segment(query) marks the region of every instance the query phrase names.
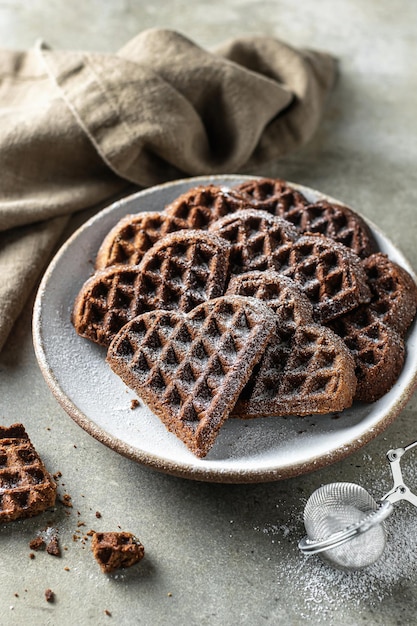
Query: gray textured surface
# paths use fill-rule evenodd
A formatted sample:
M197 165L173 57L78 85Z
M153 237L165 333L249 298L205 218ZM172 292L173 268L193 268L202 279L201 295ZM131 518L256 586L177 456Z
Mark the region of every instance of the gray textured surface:
M417 586L417 513L407 505L399 506L389 525L388 549L383 561L366 572L351 574L336 573L313 558L306 562L295 547L303 529L301 518L304 501L319 484L339 480L359 482L378 498L390 484L385 451L417 439L416 396L386 433L344 461L312 474L283 482L243 486L205 484L178 479L143 468L105 448L77 427L53 399L36 364L31 339L31 310L26 309L0 357L0 423L24 422L34 443L52 472L61 471L60 493L71 493L74 506L71 510L59 505L54 513L23 522L0 526L0 626L19 624L151 624L317 624L415 624ZM251 33L274 35L294 44L328 50L340 59L340 76L319 131L312 142L293 156L255 173L277 175L320 189L354 206L380 226L417 269L416 214L417 4L409 1L309 0L297 4L286 0L231 0L152 2L105 1L11 0L0 3L0 40L2 47L29 48L39 36L55 47L113 51L142 29L157 26L177 28L203 46L212 46L232 36ZM137 567L113 578L102 575L90 554L89 543L73 539L91 528L104 531L120 526L137 534L146 547L146 559ZM28 542L50 523L58 528L64 551L61 560L40 552L30 561ZM417 484L417 458L410 456L406 478ZM49 586L56 594L55 604L46 603L43 592Z

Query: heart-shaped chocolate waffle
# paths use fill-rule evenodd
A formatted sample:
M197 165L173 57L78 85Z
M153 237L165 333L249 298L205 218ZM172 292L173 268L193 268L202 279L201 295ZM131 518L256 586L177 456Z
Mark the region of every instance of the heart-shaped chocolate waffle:
M255 271L231 277L226 294L254 297L268 304L278 316L280 321L280 335L292 335L298 326L313 322L313 309L310 301L304 293L300 285L293 280L274 271Z
M144 212L123 217L109 232L103 241L98 251L95 265L96 269L102 269L120 263L127 265L138 265L146 252L159 240L170 233L184 229L188 227L185 221L157 212Z
M256 299L236 296L226 296L203 303L187 314L176 311L155 311L146 313L136 318L123 327L109 347L107 361L115 373L120 376L126 385L133 389L162 421L169 430L178 436L195 455L203 458L213 445L220 428L231 412L256 363L261 359L267 344L272 338L276 324L276 316L268 306Z
M288 276L298 282L313 305L317 319L322 322L330 320L370 300L370 293L365 272L360 259L353 251L341 244L321 235L299 236L295 228L287 221L263 211L252 209L237 212L222 218L211 225L210 230L226 239L231 245L230 261L231 273L239 274L255 270L272 270Z
M371 301L367 306L363 305L331 322L330 326L345 342L354 357L358 382L355 399L367 402L373 402L389 391L396 381L403 367L405 358L405 348L404 337L415 315L417 303L417 287L411 275L403 268L381 253L376 253L362 261L371 291Z
M378 253L372 255L363 261L363 263L372 295L370 305L369 305L383 322L398 332L401 336L405 335L415 316L417 305L417 287L413 278L406 270L390 259L384 254Z
M255 368L233 411L233 415L242 418L293 414L302 415L341 411L352 404L356 385L353 359L348 349L336 334L323 326L313 323L311 304L296 282L275 272L253 272L232 278L227 292L243 295L255 295L273 308L277 315L275 338L268 345L261 361Z
M249 205L255 209L266 211L274 215L283 217L299 228L302 215L303 207L307 205L308 201L303 194L291 187L286 181L279 179L262 178L258 179L248 180L236 186L232 187L230 193L245 204Z
M369 306L362 305L353 311L331 322L329 326L342 338L354 357L355 363L355 371L358 381L355 399L365 402L374 402L390 390L396 381L403 367L405 358L405 347L404 340L394 329L383 322L377 312Z
M264 210L288 220L295 225L300 234L307 233L319 233L343 244L350 248L358 255L363 258L376 251L378 247L372 232L362 217L351 209L343 205L323 200L310 204L305 196L293 188L285 181L278 179L269 179L268 178L247 181L235 187L231 191L237 198L257 209Z
M226 215L235 211L243 207L242 200L236 198L230 194L228 189L212 185L199 186L189 190L180 196L170 204L165 207L164 212L168 215L182 220L186 222L188 228L195 229L207 229L211 223Z
M231 249L230 265L232 274L239 274L251 271L270 270L278 269L281 264L281 249L285 250L287 245L295 241L299 236L296 229L287 221L263 211L258 211L254 209L245 209L219 219L210 226L210 231L220 236L230 243Z
M103 345L108 345L114 336L125 323L142 313L156 309L173 309L186 312L205 301L223 295L228 274L229 246L225 241L205 231L182 230L168 235L155 244L144 256L140 264L133 266L115 265L95 273L83 286L76 299L73 311L72 320L78 334Z

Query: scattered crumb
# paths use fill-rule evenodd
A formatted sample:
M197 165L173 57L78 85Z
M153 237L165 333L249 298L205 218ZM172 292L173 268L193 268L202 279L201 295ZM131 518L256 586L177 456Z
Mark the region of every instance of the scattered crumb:
M29 555L29 558L33 560L34 558L35 560L35 555L32 551Z
M105 615L109 616L110 617L112 615L110 611L106 609L104 611Z
M55 601L55 596L54 592L50 589L49 588L45 590L45 598L47 602L52 603Z
M63 505L67 507L72 508L73 506L71 499L71 496L68 494L64 494L60 500Z
M18 595L20 594L16 593L13 595L17 598L20 596Z
M66 571L70 571L70 568L66 566L65 568L64 566L64 570Z
M101 513L98 511L96 511L95 515L98 519L102 517Z
M62 477L62 473L59 471L54 474L53 473L53 478L56 480Z
M30 541L29 546L31 549L36 551L40 550L44 550L46 546L44 539L41 537L36 537L36 538Z
M61 556L61 552L58 538L55 534L51 539L47 545L46 550L48 554L59 557Z
M85 526L87 524L83 523L85 522L79 521L78 520L77 527Z
M137 408L140 404L138 399L132 399L131 402L130 408L133 410Z
M168 592L167 596L170 597L172 597L173 593L172 595L172 592Z

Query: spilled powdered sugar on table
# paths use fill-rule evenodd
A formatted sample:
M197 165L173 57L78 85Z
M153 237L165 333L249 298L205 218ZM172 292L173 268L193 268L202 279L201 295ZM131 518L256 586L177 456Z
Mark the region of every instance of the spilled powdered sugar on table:
M281 517L289 516L285 523L267 524L253 528L257 532L263 533L271 542L271 559L276 560L276 586L288 590L288 586L292 586L292 593L286 596L296 617L300 620L312 623L352 624L353 610L356 617L362 614L369 617L369 609L376 608L374 623L389 624L389 616L385 614L385 607L395 603L395 597L399 590L404 594L412 593L411 588L407 593L407 588L417 569L417 514L415 508L407 502L400 503L386 522L387 544L382 557L374 564L361 570L348 572L336 569L322 560L319 556L303 556L298 548L298 542L305 533L303 521L303 512L306 500L300 498L299 507L290 508L284 500L276 505L282 512ZM381 471L381 464L373 464L373 458L367 453L363 453L364 464L357 477L357 483L366 487L377 501L391 486L389 472ZM404 470L405 483L412 486L417 484L417 464L411 461ZM278 560L279 552L281 544L286 544L286 559ZM391 608L395 614L395 606Z

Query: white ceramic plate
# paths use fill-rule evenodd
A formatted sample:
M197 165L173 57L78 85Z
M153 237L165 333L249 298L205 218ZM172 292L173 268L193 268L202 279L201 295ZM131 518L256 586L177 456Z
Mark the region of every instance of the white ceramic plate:
M131 401L135 396L112 371L105 361L105 349L77 336L69 320L74 300L82 284L93 273L93 261L104 236L125 214L153 210L157 211L192 186L211 183L223 186L236 184L251 177L217 176L183 180L158 186L135 194L112 205L87 222L69 239L54 258L44 276L35 302L33 326L35 351L43 374L50 388L67 413L85 430L107 446L136 461L168 473L185 477L216 482L257 482L287 478L314 470L345 457L384 430L395 418L407 402L417 382L417 328L414 324L407 339L407 358L402 374L391 391L378 401L370 405L356 404L336 417L331 415L311 417L263 418L243 421L236 419L229 420L224 424L212 449L205 459L198 459L172 434L168 432L157 417L141 403L137 409L131 409ZM410 267L402 255L375 226L370 225L382 251L411 272ZM293 184L312 201L325 197L316 191Z

